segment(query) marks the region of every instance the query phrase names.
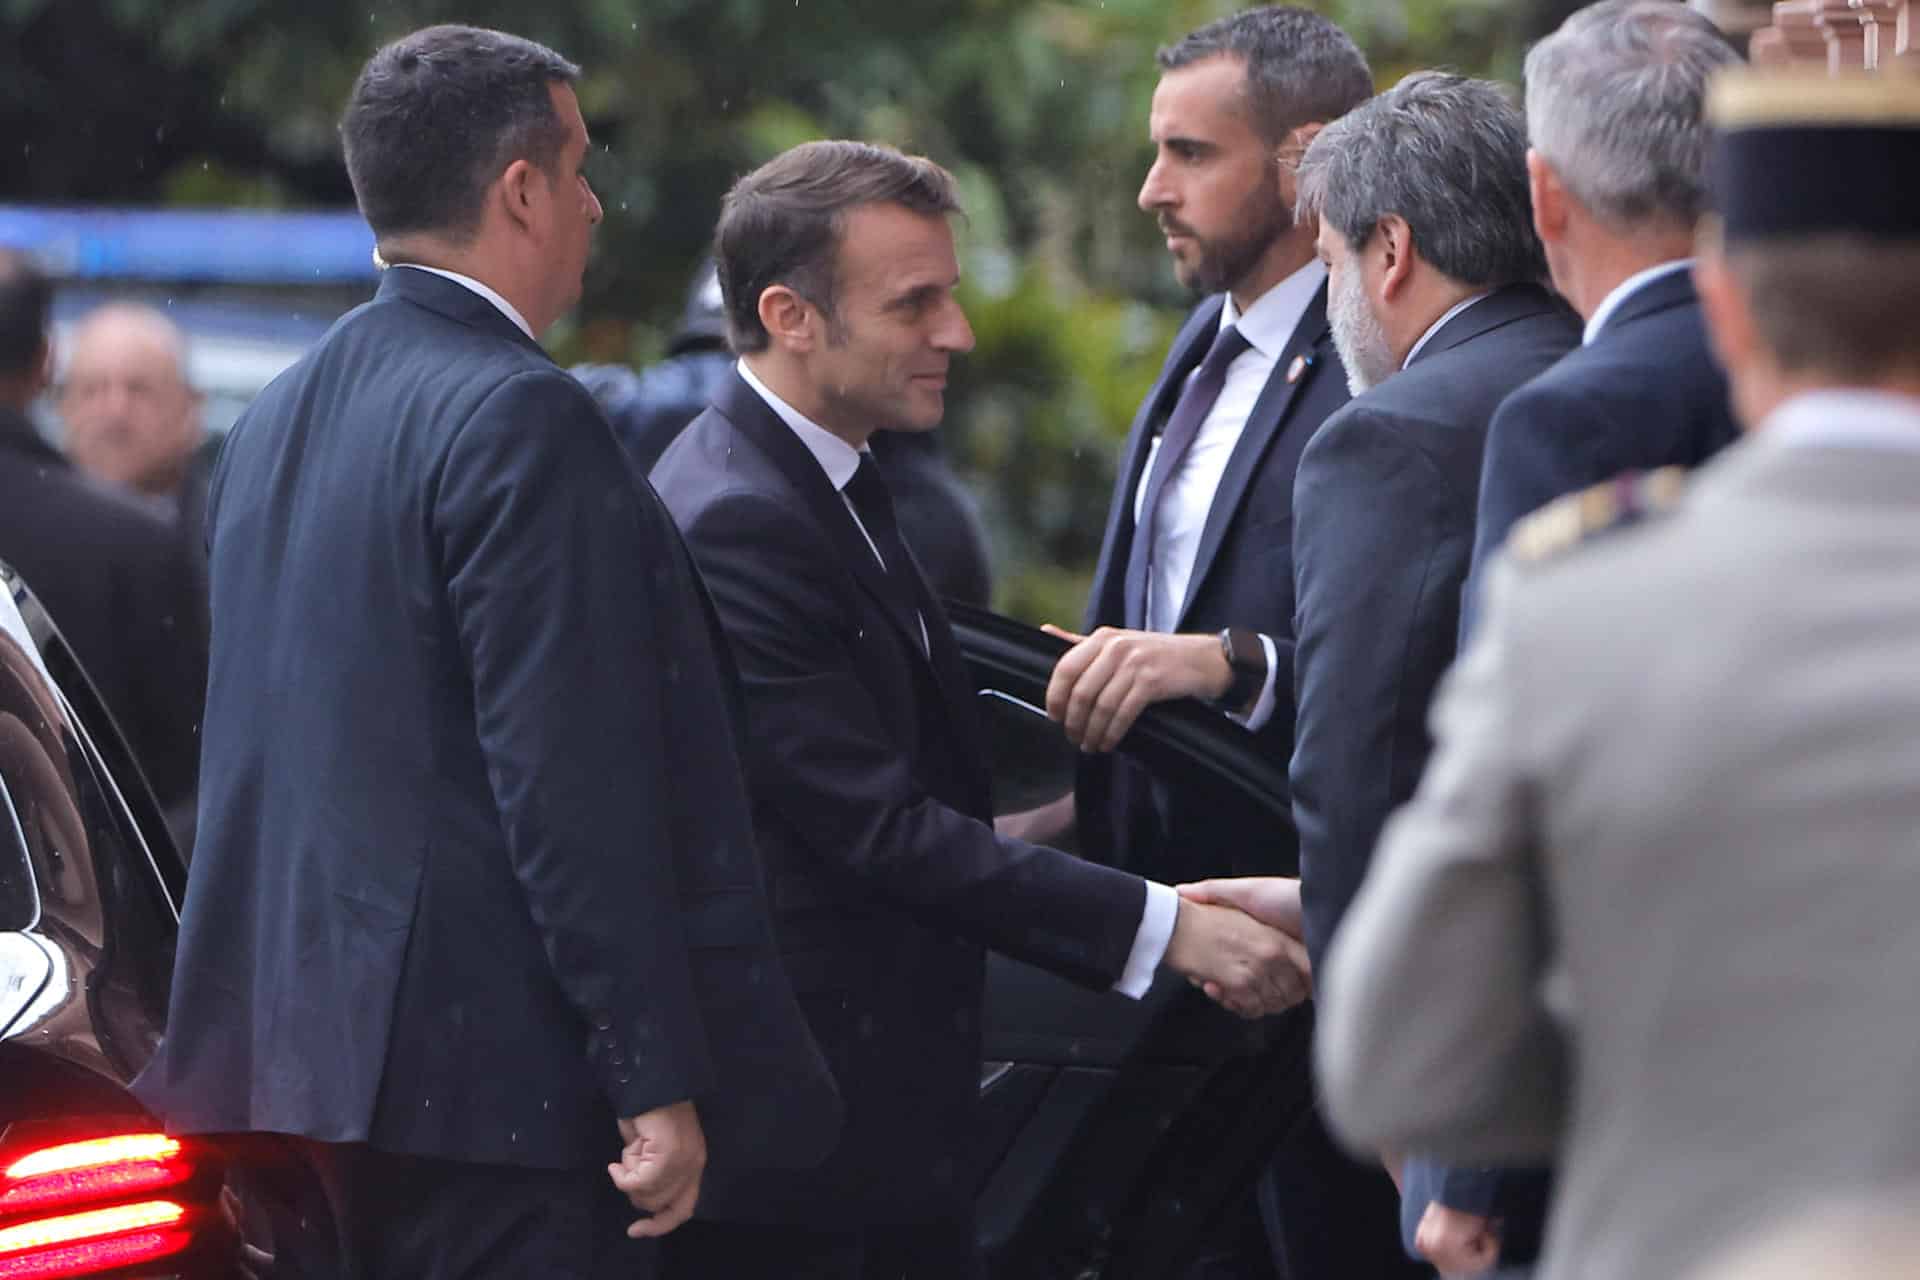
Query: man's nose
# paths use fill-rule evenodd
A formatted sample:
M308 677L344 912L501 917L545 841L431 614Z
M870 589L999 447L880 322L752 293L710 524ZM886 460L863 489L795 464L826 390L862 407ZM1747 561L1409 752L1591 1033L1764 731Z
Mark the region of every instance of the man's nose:
M963 309L957 300L950 300L946 315L934 338L934 345L943 352L966 353L974 348L976 339Z
M1145 212L1155 212L1172 204L1171 194L1163 178L1160 161L1156 160L1150 167L1137 196L1137 206Z

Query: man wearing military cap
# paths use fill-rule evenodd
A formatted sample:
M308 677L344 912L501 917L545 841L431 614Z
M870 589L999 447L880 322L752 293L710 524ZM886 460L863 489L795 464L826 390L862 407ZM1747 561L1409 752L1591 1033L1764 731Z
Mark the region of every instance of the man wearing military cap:
M1435 705L1435 754L1414 801L1393 820L1323 973L1319 1065L1336 1131L1356 1146L1415 1148L1460 1161L1555 1161L1561 1169L1542 1272L1546 1278L1671 1276L1814 1200L1920 1178L1920 657L1920 335L1912 320L1920 268L1920 81L1730 72L1715 84L1710 219L1695 275L1747 438L1678 490L1668 476L1621 481L1526 521L1490 570L1476 635Z

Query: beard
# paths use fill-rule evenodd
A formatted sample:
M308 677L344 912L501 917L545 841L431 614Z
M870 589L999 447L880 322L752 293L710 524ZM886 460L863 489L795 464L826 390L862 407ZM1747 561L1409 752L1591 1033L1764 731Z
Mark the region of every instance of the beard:
M1293 227L1292 211L1281 195L1277 175L1250 191L1231 221L1236 232L1229 237L1205 238L1188 226L1163 216L1160 220L1161 231L1191 237L1198 256L1190 266L1175 259L1175 274L1183 286L1207 295L1231 290L1253 272L1274 241Z
M1360 272L1356 263L1337 274L1329 288L1328 317L1336 348L1345 369L1351 394L1356 397L1383 381L1395 371L1390 343L1365 294Z

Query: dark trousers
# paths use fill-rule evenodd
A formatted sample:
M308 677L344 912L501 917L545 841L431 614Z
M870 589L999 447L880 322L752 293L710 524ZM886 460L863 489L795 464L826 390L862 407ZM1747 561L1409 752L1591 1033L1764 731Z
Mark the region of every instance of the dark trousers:
M1388 1173L1377 1163L1351 1160L1333 1141L1317 1105L1307 1110L1271 1161L1259 1184L1260 1209L1286 1280L1433 1280L1433 1268L1409 1259L1401 1249L1398 1193Z
M663 1240L662 1280L983 1280L971 1222L859 1227L825 1230L786 1225L753 1225L694 1221L671 1234Z
M488 1280L538 1276L558 1280L652 1280L657 1274L657 1245L627 1238L624 1230L639 1216L613 1187L604 1169L552 1170L466 1163L388 1153L365 1146L286 1139L273 1154L250 1158L240 1181L249 1213L264 1214L271 1231L275 1280Z

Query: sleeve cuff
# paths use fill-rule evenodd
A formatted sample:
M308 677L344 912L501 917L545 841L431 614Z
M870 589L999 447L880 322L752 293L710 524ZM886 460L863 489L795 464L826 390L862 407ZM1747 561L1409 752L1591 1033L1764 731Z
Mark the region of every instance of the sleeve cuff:
M1146 994L1169 945L1177 916L1179 899L1175 890L1169 886L1148 880L1140 925L1121 976L1112 989L1137 1001Z
M1276 685L1278 672L1277 649L1275 641L1263 632L1260 638L1266 657L1267 673L1259 695L1251 710L1244 715L1230 713L1230 717L1250 731L1258 731L1270 720L1276 708Z

